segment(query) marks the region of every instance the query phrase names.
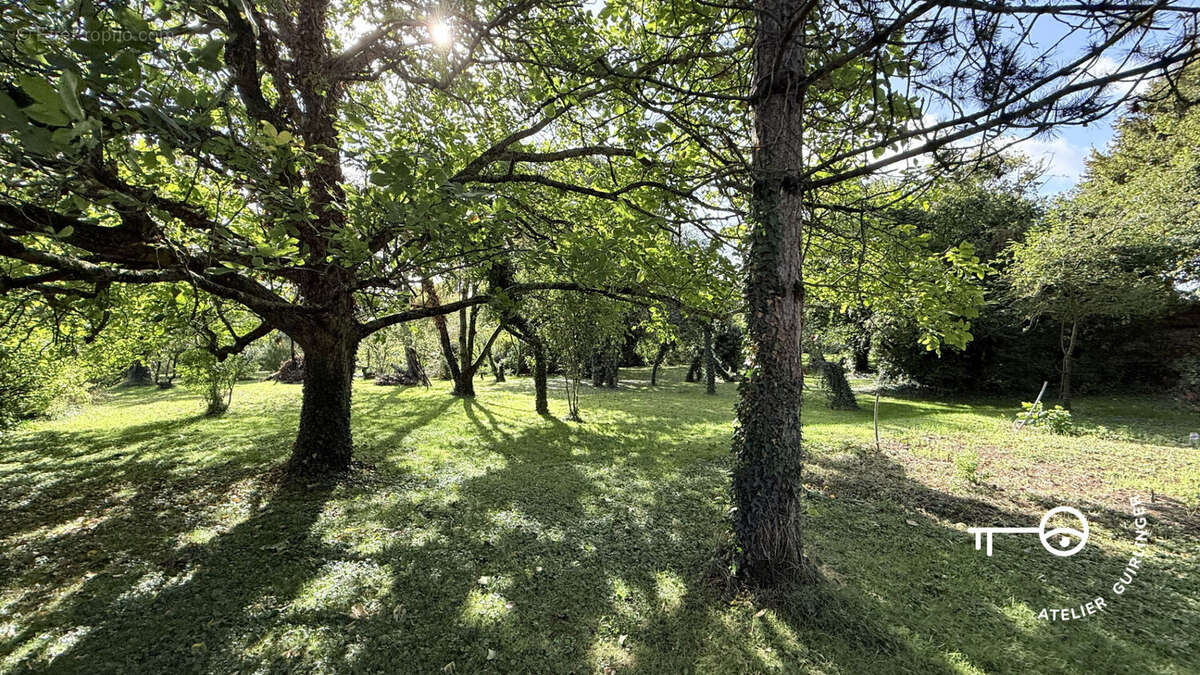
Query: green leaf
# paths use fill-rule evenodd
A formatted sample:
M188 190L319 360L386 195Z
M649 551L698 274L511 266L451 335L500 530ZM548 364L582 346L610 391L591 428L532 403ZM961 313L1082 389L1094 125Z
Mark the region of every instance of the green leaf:
M60 78L59 87L59 97L65 109L70 116L77 120L83 120L85 115L78 97L79 80L77 75L73 71L65 70Z
M27 75L22 75L18 79L21 89L38 103L48 107L56 109L62 104L58 93L50 83L44 79L35 76Z
M0 119L7 121L10 125L5 128L16 129L25 126L28 122L26 115L19 108L10 96L0 91Z
M208 42L195 53L195 59L199 63L200 67L211 72L218 70L221 66L220 59L220 54L226 42L221 39L215 39Z
M41 104L37 104L25 109L27 115L34 120L50 126L64 126L70 121L64 111L57 107L50 108Z

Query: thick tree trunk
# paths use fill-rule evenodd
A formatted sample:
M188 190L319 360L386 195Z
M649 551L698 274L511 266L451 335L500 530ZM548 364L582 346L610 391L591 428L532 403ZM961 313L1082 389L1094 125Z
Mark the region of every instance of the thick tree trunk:
M748 331L754 363L741 385L733 447L735 462L733 474L733 527L737 542L737 574L751 584L764 585L807 578L809 571L803 555L799 493L803 461L800 413L803 383L801 338L803 334L804 289L802 276L805 209L802 184L797 181L805 166L802 150L803 98L790 80L805 71L804 53L797 43L807 29L794 26L807 3L802 0L758 0L756 16L755 73L753 110L757 147L753 155L746 290Z
M652 367L650 385L655 387L657 383L657 377L658 371L670 350L672 345L669 341L663 341L660 345L653 362Z
M1062 377L1061 381L1060 398L1061 405L1066 409L1070 410L1072 395L1072 375L1073 355L1076 347L1078 324L1077 322L1072 322L1070 334L1063 348Z
M716 369L715 356L713 350L713 336L712 325L709 323L705 323L703 328L704 346L704 354L706 393L712 395L716 395L715 379L716 381Z
M475 397L474 380L474 354L477 312L478 307L473 307L469 310L465 309L459 310L459 325L458 346L459 366L452 395L466 397ZM473 294L471 285L465 282L461 286L461 293L463 300Z
M290 474L310 475L341 471L349 468L352 453L351 412L351 389L358 341L356 337L343 337L339 339L325 339L303 342L305 357L302 401L299 428L288 465Z
M600 351L596 351L591 355L590 364L590 373L592 386L595 388L603 387L605 374L603 355Z
M428 388L431 384L420 362L419 356L415 349L411 346L405 346L406 366L406 376L411 381L419 382Z
M465 372L460 369L454 377L454 386L452 392L452 396L463 397L475 397L474 381L472 372Z

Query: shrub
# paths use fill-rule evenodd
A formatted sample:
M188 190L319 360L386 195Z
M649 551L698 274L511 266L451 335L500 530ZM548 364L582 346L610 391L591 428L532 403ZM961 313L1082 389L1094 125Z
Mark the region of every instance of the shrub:
M1023 411L1017 415L1017 421L1025 420L1025 426L1042 428L1056 434L1069 435L1075 433L1075 427L1070 412L1059 405L1049 408L1039 405L1035 410L1032 402L1022 402Z
M972 450L955 456L954 460L955 470L955 476L961 481L972 484L977 484L983 481L987 476L978 472L980 461L977 451Z
M1200 405L1200 357L1187 357L1174 361L1173 366L1178 375L1178 381L1176 392L1180 398L1194 405Z
M218 361L214 355L205 350L193 350L184 354L181 359L180 368L185 384L203 395L206 405L206 415L213 416L223 414L230 405L234 384L253 368L252 362L242 354L230 356L223 361Z
M72 360L52 358L43 353L0 347L0 430L11 428L19 421L40 416L53 416L61 414L89 400L88 386L82 372Z

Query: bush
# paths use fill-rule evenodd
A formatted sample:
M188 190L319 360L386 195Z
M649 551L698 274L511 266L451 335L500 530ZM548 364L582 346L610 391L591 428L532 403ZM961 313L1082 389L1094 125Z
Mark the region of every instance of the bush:
M41 416L55 416L88 402L90 398L86 381L81 371L72 360L51 358L45 354L0 347L0 431L16 425L19 421Z
M191 350L181 357L179 368L185 384L202 395L206 404L206 415L213 416L223 414L230 405L234 384L253 368L252 361L240 354L231 356L219 362L214 355L204 350Z
M1033 402L1022 402L1023 411L1017 415L1018 422L1025 419L1025 426L1042 428L1056 434L1065 435L1071 435L1076 431L1070 412L1059 405L1055 405L1052 409L1039 405L1035 411Z
M281 333L275 333L268 337L255 341L242 353L256 370L272 371L276 370L282 362L291 357L292 346L288 337ZM296 352L303 351L297 345Z
M1178 374L1178 382L1176 388L1176 394L1183 400L1195 405L1200 405L1200 357L1188 357L1177 360L1173 363L1174 369Z
M916 383L921 387L939 393L1036 393L1043 381L1058 382L1062 358L1058 325L1051 321L1041 321L1025 327L1022 315L997 303L988 303L972 323L973 339L962 350L946 348L939 354L925 350L919 343L917 329L907 321L899 321L883 326L878 335L877 356L890 376ZM1173 387L1182 378L1181 366L1162 358L1164 329L1160 320L1145 320L1127 323L1115 320L1104 320L1081 328L1073 371L1073 390L1080 395L1110 391L1131 392L1162 392L1164 381Z
M971 484L978 484L987 478L987 474L980 474L978 470L980 462L978 454L975 450L956 455L954 459L955 471L955 476L962 481Z

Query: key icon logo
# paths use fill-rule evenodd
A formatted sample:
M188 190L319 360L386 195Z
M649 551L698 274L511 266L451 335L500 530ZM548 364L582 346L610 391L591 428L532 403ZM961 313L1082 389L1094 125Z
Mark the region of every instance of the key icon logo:
M992 537L996 534L1032 533L1038 534L1043 547L1053 555L1060 557L1069 557L1082 550L1088 539L1089 528L1087 520L1079 510L1066 506L1058 506L1047 511L1042 518L1039 527L1008 527L968 528L968 533L975 534L975 549L980 550L986 535L986 556L992 556ZM1066 514L1074 517L1081 525L1081 529L1060 526L1046 529L1052 519L1060 514Z

